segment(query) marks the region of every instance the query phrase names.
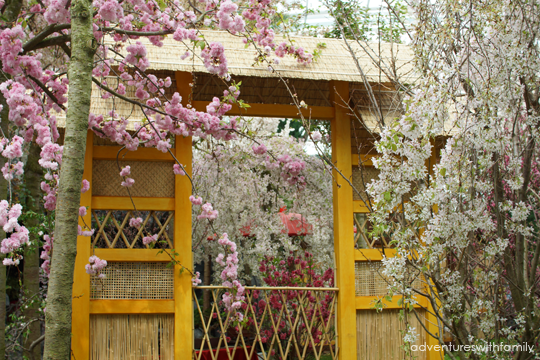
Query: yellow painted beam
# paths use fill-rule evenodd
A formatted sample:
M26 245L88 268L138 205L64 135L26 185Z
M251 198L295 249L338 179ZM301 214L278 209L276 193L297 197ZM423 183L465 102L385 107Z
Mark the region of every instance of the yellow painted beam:
M383 257L382 249L355 249L355 261L381 261ZM394 257L396 253L396 249L392 249L384 248L384 254L388 257Z
M96 210L133 210L133 205L129 197L98 196L92 197L92 208ZM137 210L147 210L170 211L175 209L174 203L176 199L172 198L162 198L140 197L134 197L132 198Z
M164 153L160 151L155 148L149 148L139 147L136 152L124 150L119 157L119 160L127 160L150 161L174 161L172 157L168 152ZM120 146L94 146L93 153L93 158L97 160L116 160L118 152L121 148Z
M250 107L246 109L240 109L237 105L233 105L232 109L225 114L230 116L235 115L253 117L258 117L256 116L266 117L289 118L300 118L298 109L295 105L275 104L265 104L249 103ZM334 107L314 106L310 106L306 109L302 109L301 111L304 117L321 120L331 120L334 116ZM206 101L193 101L194 108L199 111L206 111L206 106L210 103Z
M350 119L346 109L342 103L342 99L349 101L349 87L347 82L330 81L330 95L331 101L334 105L335 117L331 120L332 150L332 161L342 175L334 170L333 195L334 230L334 245L336 264L336 284L339 289L337 312L337 327L339 354L339 360L351 360L357 358L356 306L355 299L355 271L353 213L353 196L352 189L347 180L352 181L351 136Z
M175 265L174 277L175 319L175 359L191 359L193 348L193 309L191 276L188 271L181 272L181 265ZM189 197L192 193L191 182L187 176L175 175L175 195L174 204L175 208L174 227L174 246L179 256L178 260L188 269L193 270L192 247L192 212ZM175 136L175 155L179 162L184 165L187 173L191 176L192 172L192 137ZM191 90L192 74L184 72L176 72L177 87L182 99L183 105L187 105L191 98Z
M94 251L96 256L102 259L109 261L123 262L134 261L138 261L167 262L171 261L170 256L165 253L157 254L161 250L153 249L97 249L97 247Z
M85 269L85 266L88 262L91 252L90 237L77 236L77 254L75 264L73 287L72 320L72 344L73 358L80 360L85 360L89 358L90 318L90 278ZM93 132L88 131L86 146L84 171L83 178L89 181L92 187L92 172L93 138ZM85 193L81 194L81 206L91 206L92 193L91 189ZM84 222L89 225L91 224L91 208L89 208L87 214L84 218ZM83 220L79 220L79 225L84 226Z
M370 213L369 209L364 202L364 201L359 200L355 200L354 202L353 200L353 212L356 213Z
M374 309L374 304L378 299L382 299L382 303L385 305L385 309L400 309L403 307L398 304L399 299L403 297L400 295L396 295L392 297L392 301L388 301L382 296L356 296L355 301L357 310L365 310ZM421 308L421 306L426 307L427 305L427 299L422 297L418 300L418 304L413 306L416 308Z
M174 313L174 300L90 300L90 313L93 314L159 314Z

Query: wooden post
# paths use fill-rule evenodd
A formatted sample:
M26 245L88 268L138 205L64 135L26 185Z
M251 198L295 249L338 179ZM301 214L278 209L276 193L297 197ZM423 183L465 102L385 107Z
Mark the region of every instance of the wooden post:
M193 315L192 286L190 273L186 271L181 272L181 266L176 264L174 276L175 320L175 359L191 359L193 348ZM178 259L182 265L191 270L193 269L192 250L192 219L191 204L189 197L192 193L191 182L187 176L175 175L175 193L174 242L175 250L179 255ZM175 155L178 160L185 168L190 177L192 173L192 137L175 136ZM183 72L176 72L177 90L182 97L182 105L186 105L190 97L191 89L189 85L192 81L192 74Z
M444 350L436 351L434 347L436 345L440 345L439 340L429 335L426 335L427 343L430 347L427 353L427 360L444 360ZM427 310L428 312L426 318L426 326L430 333L440 335L438 336L442 336L445 334L439 334L438 322L437 317L431 314L435 311L430 303L428 302ZM432 146L432 151L430 159L426 162L428 166L428 172L431 178L434 176L433 166L437 163L437 152L438 152L436 143L432 138L431 142ZM433 211L437 211L435 208ZM428 288L428 294L430 291Z
M89 359L90 318L90 277L86 272L85 267L91 255L91 241L90 237L78 236L77 241L77 253L75 265L73 289L72 318L72 359L81 360ZM87 214L84 218L84 222L79 219L79 224L84 228L84 223L91 227L91 214L92 186L92 170L93 148L93 132L89 130L87 138L83 179L89 180L91 189L81 195L81 206L88 206Z
M352 181L352 168L350 118L343 102L349 101L349 87L348 82L330 81L330 97L335 109L335 117L331 120L332 150L332 161L342 174L340 174L334 169L333 174L335 181L333 185L334 245L336 264L336 284L339 289L337 312L337 327L339 360L350 360L357 359L357 340L355 290L355 275L354 271L355 263L353 216L353 196L352 189L347 180Z

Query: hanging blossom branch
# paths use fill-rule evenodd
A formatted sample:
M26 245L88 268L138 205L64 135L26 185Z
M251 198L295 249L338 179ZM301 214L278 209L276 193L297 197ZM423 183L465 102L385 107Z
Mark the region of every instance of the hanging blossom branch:
M193 9L201 16L196 16L193 10L185 10L178 1L167 1L165 7L153 0L130 0L123 2L112 0L98 0L94 5L94 34L97 45L110 35L120 48L125 45L126 56L117 58L118 52L98 45L98 56L92 73L94 83L107 92L102 97L114 97L141 107L147 121L136 128L135 135L128 133L128 120L118 115L113 109L107 114L90 114L88 126L96 135L110 140L133 152L142 145L171 153L171 136L198 136L204 138L209 136L226 141L236 138L238 127L236 118L226 121L223 117L237 100L240 93L239 87L233 83L224 93L222 99L215 97L204 112L199 112L189 106L183 107L181 96L176 92L170 99L165 96L165 89L172 85L171 78L161 79L147 72L150 66L146 46L136 40L145 36L154 46L161 46L165 35L170 33L175 41L192 43L194 52L200 48L200 55L208 71L230 82L230 76L223 45L216 42L207 42L196 28L202 24L216 24L219 28L244 37L246 43L264 47L267 56L274 52L276 57L293 56L301 63L310 63L314 57L299 47L275 43L270 20L277 10L269 0L258 1L252 0L242 9L229 0L202 2L206 10ZM9 119L14 125L14 132L0 138L0 151L8 160L1 172L9 182L23 174L22 157L24 144L34 141L42 148L39 164L47 171L41 186L44 193L45 209L52 212L56 209L56 199L62 162L63 147L58 144L57 114L62 114L66 107L68 80L65 75L65 64L58 60L58 66L47 69L42 63L44 52L59 47L70 57L70 1L45 1L22 9L16 22L0 24L4 26L0 33L0 57L3 72L11 77L0 85L0 89L9 107ZM18 204L12 204L11 195L9 201L1 202L0 223L9 236L2 240L2 252L7 254L5 264L18 264L28 240L28 230L18 222L19 215ZM304 184L302 162L284 155L273 164L268 157L268 166L284 168L283 175L290 183ZM42 267L48 275L54 243L54 234L44 234L45 245L41 256L44 261ZM92 255L86 268L88 273L102 278L106 262ZM210 203L201 206L201 216L211 222L217 214ZM123 167L120 171L124 187L129 188L135 181L130 175L130 168ZM31 17L41 19L45 25L42 29L30 29L25 21ZM188 175L184 167L175 157L173 172L178 175ZM118 75L118 84L114 87L103 81L112 71ZM77 231L80 236L91 236L93 231L87 223ZM158 240L156 235L146 234L142 243L151 246ZM135 88L136 101L125 96L128 85ZM141 218L130 220L130 226L137 227L142 225ZM265 153L264 144L253 149L259 156ZM87 180L82 181L81 192L88 191L90 186ZM85 217L87 209L80 207L78 216ZM196 284L197 274L192 274Z

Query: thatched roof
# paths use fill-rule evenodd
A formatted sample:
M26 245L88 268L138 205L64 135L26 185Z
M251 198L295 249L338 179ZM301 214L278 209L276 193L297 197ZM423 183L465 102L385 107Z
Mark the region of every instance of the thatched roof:
M289 88L310 106L332 107L329 80L349 81L351 106L360 113L367 127L375 129L375 116L355 61L342 40L307 37L293 37L293 43L311 52L321 43L325 43L320 58L308 65L299 64L295 59L289 56L281 59L279 65L273 65L277 72L270 72L267 65L254 65L257 52L253 46L246 48L241 38L222 31L202 31L208 42L221 42L224 46L230 72L235 81L242 81L240 98L249 104L292 104L291 95L278 75L285 79ZM210 102L214 96L220 96L227 87L226 83L215 75L208 73L201 60L196 56L183 60L179 57L188 50L183 43L179 43L168 36L161 47L152 46L147 39L138 40L147 44L148 57L151 65L148 71L160 78L171 77L172 85L165 94L168 98L177 90L175 75L176 71L193 73L192 101ZM384 59L387 67L393 67L405 82L412 82L412 52L406 45L374 44L364 44L366 49L359 49L356 53L356 58L369 82L374 83L388 83L388 79L378 69L374 62L378 58ZM117 114L130 120L130 129L144 117L140 108L123 100L112 98L102 99L102 90L93 83L91 113L107 115L113 108ZM383 117L395 117L400 109L400 101L388 87L382 90L380 86L377 95L379 104L383 109ZM106 79L109 86L115 89L118 80L115 76ZM126 97L136 99L134 87L127 87ZM58 118L59 127L63 127L66 121L63 115Z
M333 80L355 82L363 82L353 58L343 40L308 37L291 37L295 45L302 47L311 53L321 43L326 44L319 59L311 64L307 65L299 64L293 57L287 57L280 59L280 64L273 66L283 78L318 80ZM402 77L410 77L412 68L411 60L413 56L409 46L383 43L365 43L362 50L357 44L353 44L357 58L364 73L370 82L388 82L386 78L380 74L379 70L374 64L374 60L380 57L389 66L395 66L397 73ZM223 44L228 62L229 71L233 75L265 78L278 76L278 74L270 72L267 65L254 65L257 51L253 46L246 48L241 38L222 31L201 31L208 42L219 42ZM174 40L170 36L165 39L163 47L147 46L151 69L160 70L195 72L208 73L199 57L187 58L181 61L180 56L185 53L187 49L185 45ZM277 34L276 42L281 42L281 37ZM145 38L142 43L151 44ZM396 59L395 65L390 59Z

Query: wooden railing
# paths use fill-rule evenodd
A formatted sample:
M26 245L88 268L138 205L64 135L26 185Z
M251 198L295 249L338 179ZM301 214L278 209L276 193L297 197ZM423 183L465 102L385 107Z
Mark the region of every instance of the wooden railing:
M226 310L221 301L222 296L228 289L221 286L199 286L193 288L193 297L195 304L195 325L194 360L207 359L263 359L338 360L337 335L336 328L337 288L291 287L246 287L245 300L241 309L237 310L243 319L241 322L233 320L239 317ZM202 303L203 292L210 292L210 302L205 310Z

